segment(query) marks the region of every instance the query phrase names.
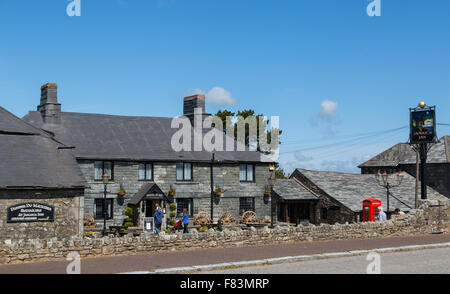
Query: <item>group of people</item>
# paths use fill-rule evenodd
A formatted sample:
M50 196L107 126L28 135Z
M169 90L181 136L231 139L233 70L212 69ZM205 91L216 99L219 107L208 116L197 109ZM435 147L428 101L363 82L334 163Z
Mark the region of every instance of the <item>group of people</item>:
M385 212L384 213L382 206L378 207L379 212L378 215L378 220L381 221L385 221L387 220L387 216ZM398 208L396 208L393 215L398 216L406 214Z
M155 205L155 212L153 216L154 216L155 224L155 230L157 234L161 231L162 221L163 223L164 214L161 208L158 203L156 204ZM182 221L181 222L183 225L183 229L184 233L189 233L188 227L189 223L189 215L187 209L183 209Z

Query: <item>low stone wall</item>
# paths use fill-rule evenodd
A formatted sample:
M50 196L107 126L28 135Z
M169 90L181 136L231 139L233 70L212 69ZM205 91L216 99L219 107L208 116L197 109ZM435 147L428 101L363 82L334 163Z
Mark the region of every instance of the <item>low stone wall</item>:
M290 226L275 226L271 229L267 226L260 228L250 227L246 230L239 227L225 228L220 232L216 232L212 229L203 233L198 233L195 229L189 234L168 234L162 233L158 235L146 234L136 237L125 236L120 238L113 237L95 238L76 238L59 240L55 239L43 240L6 240L0 247L0 264L17 263L41 260L52 260L66 257L70 252L77 252L82 258L109 255L115 255L132 254L149 252L166 251L219 247L234 247L285 243L292 242L328 240L368 238L387 236L406 236L441 232L442 233L449 233L449 201L441 202L424 201L420 209L412 210L409 214L384 222L373 222L329 225L325 224L318 226L310 225L294 227Z

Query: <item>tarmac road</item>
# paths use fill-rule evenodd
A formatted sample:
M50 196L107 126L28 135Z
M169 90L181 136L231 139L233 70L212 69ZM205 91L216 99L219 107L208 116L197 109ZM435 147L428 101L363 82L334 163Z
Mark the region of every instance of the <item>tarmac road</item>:
M197 265L202 265L262 259L289 256L306 255L378 248L395 247L410 245L419 245L450 242L450 235L445 234L431 235L408 237L390 237L386 238L346 240L311 242L299 242L287 244L231 248L213 248L197 250L167 252L91 258L85 258L81 260L81 274L102 274L141 271L150 271L157 269ZM0 274L65 274L69 261L63 260L56 261L6 265L0 265Z
M201 272L203 274L302 274L366 274L368 265L372 263L372 259L368 261L365 256L355 256L351 257L345 257L317 260L278 264L272 265L245 267L236 269ZM446 248L430 249L426 249L414 251L387 253L380 254L380 274L450 274L450 248Z

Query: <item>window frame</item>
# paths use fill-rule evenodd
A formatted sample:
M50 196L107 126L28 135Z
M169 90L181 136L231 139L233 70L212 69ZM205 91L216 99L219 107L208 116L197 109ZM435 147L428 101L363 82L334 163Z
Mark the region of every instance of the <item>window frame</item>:
M101 162L102 164L102 176L105 174L105 164L106 162L110 162L111 164L111 172L109 180L112 181L114 181L114 161L109 161L98 160L94 161L94 181L101 181L103 180L101 176L101 178L100 179L96 178L96 174L95 172L96 168L96 164L97 162Z
M153 181L154 175L154 164L151 162L140 162L138 165L138 181ZM140 179L139 177L139 173L141 165L144 165L144 179ZM149 179L147 176L147 166L151 165L151 174Z
M257 212L256 211L256 202L255 198L257 197L239 197L239 216L242 216L244 212L249 211ZM252 205L251 203L252 209L248 210L250 209L245 210L241 209L242 205L241 199L242 200L245 199L251 199L252 201ZM248 204L247 202L246 204Z
M256 168L255 164L240 164L239 169L239 178L240 182L245 183L254 183L255 181L255 172ZM252 180L248 180L248 167L251 166L252 166L252 172L253 178ZM241 178L241 173L240 173L242 165L243 166L245 166L245 178L247 179L243 180Z
M180 162L176 164L175 172L176 174L176 181L179 182L192 182L194 177L193 176L193 163L187 162ZM190 175L191 175L190 179L186 179L185 170L185 165L188 164L190 165ZM182 175L183 179L178 179L178 165L182 164Z
M94 219L97 220L104 220L103 215L103 208L105 204L105 199L103 198L98 198L94 199L94 208L95 206ZM114 218L114 199L112 198L107 198L106 201L111 203L111 209L110 214L107 209L107 216L106 220L113 220ZM100 217L98 217L97 208L97 202L101 202L102 208L102 209Z
M194 199L192 198L176 198L177 209L176 214L177 212L177 217L182 217L183 213L183 208L187 208L185 207L181 208L181 211L179 211L178 201L187 201L188 203L188 208L187 206L188 212L189 219L190 217L191 219L194 215ZM190 210L189 208L189 201L191 205Z

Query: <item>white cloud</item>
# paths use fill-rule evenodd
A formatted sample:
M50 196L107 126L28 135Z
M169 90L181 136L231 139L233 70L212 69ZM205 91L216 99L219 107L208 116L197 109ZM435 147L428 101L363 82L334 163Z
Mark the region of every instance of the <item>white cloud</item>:
M338 103L336 102L331 101L327 99L322 102L321 105L322 108L319 114L323 117L326 118L333 118L336 116L336 112L338 108Z
M189 90L186 92L186 96L189 96L197 94L201 94L206 95L206 102L218 105L235 105L237 102L237 100L233 98L232 94L228 91L221 87L215 86L217 87L213 87L210 91L206 92L201 89Z

